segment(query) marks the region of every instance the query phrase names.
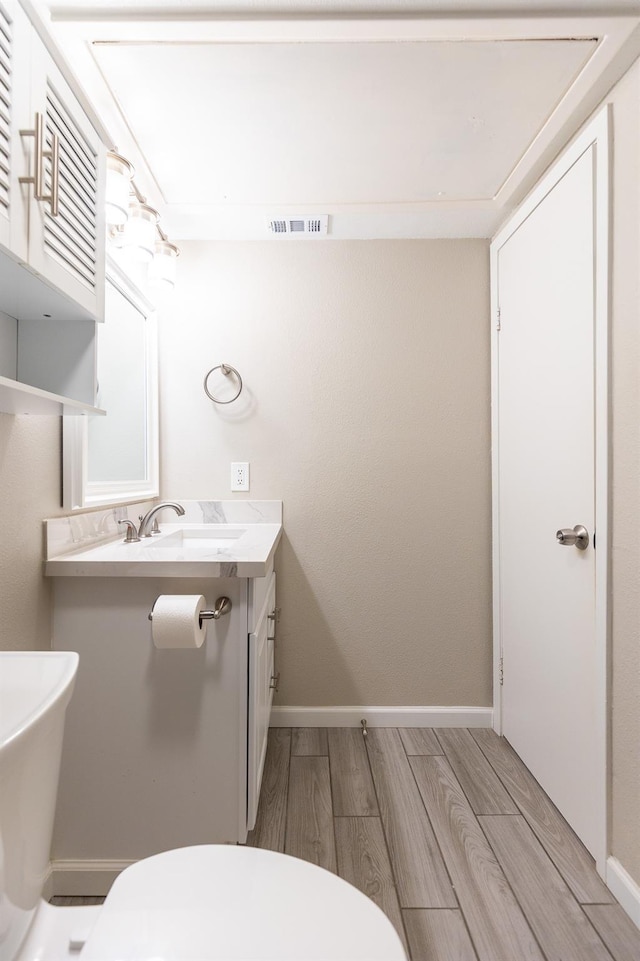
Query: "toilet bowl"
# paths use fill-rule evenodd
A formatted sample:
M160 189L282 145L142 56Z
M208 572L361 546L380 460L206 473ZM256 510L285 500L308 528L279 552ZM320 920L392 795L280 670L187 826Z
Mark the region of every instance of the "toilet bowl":
M66 708L71 696L78 662L77 653L50 652L4 653L0 654L0 903L0 961L183 961L407 961L403 946L391 922L369 898L339 877L315 865L277 852L239 846L205 845L166 851L133 864L117 877L102 907L51 907L41 897L48 861Z

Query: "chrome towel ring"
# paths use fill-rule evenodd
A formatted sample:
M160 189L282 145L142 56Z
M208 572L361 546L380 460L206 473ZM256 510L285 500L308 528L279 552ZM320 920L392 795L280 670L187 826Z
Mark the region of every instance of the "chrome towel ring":
M242 378L237 369L227 364L220 364L209 370L204 379L204 390L207 396L216 404L227 404L231 403L237 399L242 391L243 385ZM215 398L208 388L208 379L213 372L219 369L226 378L232 374L236 377L238 384L238 389L236 394L228 400L223 400Z

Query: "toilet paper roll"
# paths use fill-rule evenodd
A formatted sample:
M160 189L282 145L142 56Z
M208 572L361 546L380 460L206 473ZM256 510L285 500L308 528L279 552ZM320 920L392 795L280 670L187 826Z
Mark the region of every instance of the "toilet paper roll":
M205 607L205 597L201 595L160 595L154 605L152 615L152 637L155 647L159 649L189 649L200 648L204 641L206 633L206 622L200 623L199 614Z

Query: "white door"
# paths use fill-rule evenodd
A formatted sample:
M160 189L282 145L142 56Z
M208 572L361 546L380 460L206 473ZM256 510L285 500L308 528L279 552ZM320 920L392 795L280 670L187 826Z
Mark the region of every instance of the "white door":
M597 298L596 145L592 144L549 182L536 204L511 232L505 231L494 244L500 324L496 353L498 455L496 469L498 518L499 624L503 657L502 731L590 851L597 857L602 849L601 770L598 700L598 633L596 611L596 555L593 538L596 518L595 451L596 423L595 323ZM558 541L556 533L583 524L590 540L586 549Z

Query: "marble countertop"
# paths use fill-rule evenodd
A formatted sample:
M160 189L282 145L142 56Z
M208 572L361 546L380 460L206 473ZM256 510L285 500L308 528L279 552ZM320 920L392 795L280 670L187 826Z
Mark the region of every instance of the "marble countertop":
M51 549L45 562L45 575L50 576L89 577L148 577L249 578L266 576L273 562L274 555L282 534L282 524L273 522L277 515L258 519L250 514L239 515L231 520L221 512L214 517L206 516L199 503L197 512L187 511L185 522L171 523L161 518L161 533L134 543L125 543L121 532L107 540L69 550L69 545L58 554Z

